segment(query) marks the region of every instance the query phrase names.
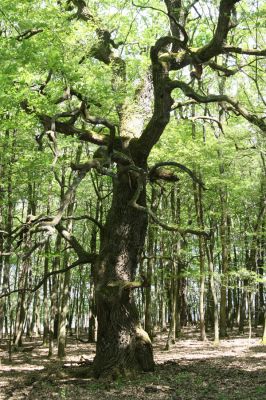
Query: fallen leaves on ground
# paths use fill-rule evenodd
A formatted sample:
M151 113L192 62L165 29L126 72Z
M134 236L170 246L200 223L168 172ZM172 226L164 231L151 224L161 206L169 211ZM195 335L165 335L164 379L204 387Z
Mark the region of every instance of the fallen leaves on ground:
M67 358L62 362L47 359L47 348L40 346L39 340L26 342L23 350L12 354L12 362L8 361L7 344L0 347L0 400L36 400L57 399L68 400L73 399L88 400L143 400L147 399L158 400L212 400L266 400L266 346L261 345L258 336L250 340L242 336L233 336L226 340L222 340L219 346L215 346L211 341L200 342L193 331L187 330L182 337L173 345L169 351L164 350L166 338L165 334L158 334L154 341L154 347L156 366L154 373L143 373L134 378L121 378L113 382L105 381L98 381L92 378L91 363L95 353L95 347L91 344L80 343L70 337L67 349Z

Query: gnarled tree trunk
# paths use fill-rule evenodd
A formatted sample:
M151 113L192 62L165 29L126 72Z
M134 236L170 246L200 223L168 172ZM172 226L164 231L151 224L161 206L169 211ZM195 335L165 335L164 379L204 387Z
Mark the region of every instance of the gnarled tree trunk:
M147 227L147 213L129 205L130 201L136 190L136 183L130 174L121 171L118 178L118 182L115 182L112 205L107 217L102 240L98 261L94 272L96 292L96 302L98 322L98 334L96 352L96 356L94 360L94 370L95 376L111 375L115 376L136 370L152 371L154 366L151 341L147 333L141 328L134 299L133 290L138 284L134 282L137 267L138 259L144 243ZM140 205L145 206L145 190L143 190L138 201Z

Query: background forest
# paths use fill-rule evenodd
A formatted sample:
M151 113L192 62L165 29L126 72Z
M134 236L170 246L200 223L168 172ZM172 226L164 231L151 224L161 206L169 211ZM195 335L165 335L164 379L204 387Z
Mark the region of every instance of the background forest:
M163 347L168 350L190 329L204 342L207 338L219 346L219 339L241 334L251 338L254 331L266 343L266 312L265 283L266 233L265 56L265 2L258 0L230 1L126 1L56 1L50 0L12 1L2 0L0 6L0 116L0 342L9 348L9 358L31 338L41 339L47 357L58 356L61 360L67 355L67 336L94 344L102 308L115 301L112 296L118 296L121 305L135 302L142 328L133 328L147 347L144 328L152 341L160 332L164 332ZM127 205L148 219L147 234L139 248L135 271L130 277L117 266L115 275L98 276L101 266L112 262L103 258L103 247L108 233L109 247L118 245L116 226L111 224L109 209L114 210L114 185L122 185L121 197L129 198ZM164 110L166 103L157 103L163 82L154 79L159 64L162 77L172 84L169 118L154 121L160 107ZM102 340L97 348L96 375L106 374L102 362L112 369L114 363L102 359ZM165 125L151 145L143 139L151 125L155 136L159 126ZM139 141L140 145L135 157L125 150ZM138 361L142 369L151 370L148 351L146 360ZM128 368L124 355L118 358L121 371ZM146 163L138 156L145 147L149 148ZM100 299L97 294L105 284L108 289ZM109 322L106 315L100 326L100 333ZM121 174L127 174L128 182L121 181ZM143 200L146 185L147 205Z

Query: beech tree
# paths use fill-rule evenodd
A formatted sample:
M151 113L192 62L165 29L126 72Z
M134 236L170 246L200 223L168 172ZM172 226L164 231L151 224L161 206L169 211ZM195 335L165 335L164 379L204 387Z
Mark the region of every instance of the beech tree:
M166 129L175 111L190 106L213 103L217 104L220 118L215 121L220 128L224 113L236 115L262 134L266 132L265 120L259 112L253 111L226 92L226 84L215 94L201 88L205 67L224 75L225 80L236 73L244 64L263 62L266 51L258 40L254 49L252 39L242 45L235 31L241 29L241 0L229 0L213 1L210 5L211 26L207 27L204 13L208 6L198 1L164 0L150 4L131 4L121 11L123 25L127 25L127 15L135 14L133 21L126 34L120 35L118 16L116 15L117 28L112 32L107 13L112 7L111 2L102 2L97 13L97 2L86 2L82 0L54 1L36 1L18 7L4 1L2 13L4 18L1 41L5 50L4 59L13 57L14 64L3 64L10 77L3 79L2 113L7 121L28 120L29 135L34 135L40 150L49 145L54 157L52 164L55 179L59 180L56 168L57 159L64 157L58 145L60 135L74 138L72 145L75 149L75 141L93 144L89 151L84 147L72 157L72 180L66 191L62 189L60 203L57 211L35 215L34 206L29 209L27 220L19 230L21 237L43 236L40 242L27 241L25 259L55 233L73 249L77 256L75 261L62 269L54 268L50 275L68 271L77 266L90 263L92 267L98 324L96 355L94 361L95 377L123 374L137 370L152 371L154 367L152 344L148 334L141 328L133 290L152 284L147 277L136 279L136 272L145 241L149 221L183 236L190 235L199 236L202 253L211 238L211 232L203 226L201 210L199 205L195 227L166 224L147 203L147 183L161 180L173 182L178 179L172 168L187 173L201 189L206 189L199 173L171 158L155 164L149 164L150 154ZM108 177L112 185L112 202L103 226L90 215L86 216L100 228L100 246L91 253L72 232L70 224L65 222L74 211L75 192L91 170ZM144 49L136 40L133 59L126 50L133 23L139 23L141 31L145 32L140 15L145 15L147 24L152 24L156 15L160 15L160 26L156 26ZM221 228L221 239L225 258L226 235ZM224 188L221 194L221 206L226 207L226 192ZM236 71L229 65L236 56L238 66ZM104 87L98 99L99 80ZM222 216L225 230L226 218L225 212ZM207 114L199 118L214 119ZM223 291L223 308L227 298ZM10 123L7 129L17 129ZM46 274L38 287L48 278ZM224 307L220 317L225 319ZM11 92L16 100L12 105ZM203 310L200 323L204 323ZM135 72L140 67L140 75Z

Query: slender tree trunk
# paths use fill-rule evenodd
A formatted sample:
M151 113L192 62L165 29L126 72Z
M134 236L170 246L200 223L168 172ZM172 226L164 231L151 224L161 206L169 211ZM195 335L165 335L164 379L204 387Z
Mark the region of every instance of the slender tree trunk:
M58 278L55 274L51 279L50 292L50 297L51 301L50 308L50 312L49 335L49 351L48 356L51 357L54 355L55 345L55 340L57 337L57 332L55 332L56 326L55 319L58 314ZM55 245L55 249L56 255L53 261L52 266L53 271L60 267L60 260L61 240L61 236L58 234Z
M165 307L165 284L164 273L163 262L161 258L159 262L160 264L160 286L159 305L159 317L160 327L162 331L165 331L166 329Z
M175 326L175 338L179 337L181 333L181 329L182 309L182 280L184 279L182 276L183 265L182 258L181 254L178 255L177 268L177 279L176 283L177 287L176 304L175 321L176 319Z
M252 310L251 312L252 306L252 296L251 292L248 292L247 295L248 311L248 315L249 331L249 341L251 340L252 334Z
M38 336L40 333L40 296L38 291L37 291L34 293L33 302L32 317L30 327L30 336Z
M9 151L11 151L11 156L9 161L9 165L7 171L1 170L2 174L2 177L7 176L7 203L6 218L4 230L5 230L7 236L5 250L7 255L3 256L1 254L0 259L2 278L2 293L6 293L8 290L10 274L10 255L12 244L12 236L13 214L13 186L12 179L13 167L13 163L15 155L14 148L14 140L12 140ZM0 339L3 335L4 324L6 325L5 330L6 335L7 333L7 298L4 297L0 299ZM0 200L5 200L4 195L5 191L4 186L0 185ZM6 133L6 139L9 147L10 138L10 134L8 130ZM5 215L1 213L0 219L2 220L0 226L4 223L3 216ZM1 234L1 242L3 247L3 237ZM8 149L4 147L3 151L7 151ZM1 206L1 212L3 209ZM0 249L1 253L3 249ZM4 164L2 168L4 169ZM0 282L1 285L1 279Z
M206 243L206 250L209 268L210 279L210 283L213 300L214 318L214 342L215 344L219 344L219 307L216 288L215 286L214 273L214 267L212 250L211 246Z
M25 262L22 267L19 280L20 284L19 283L19 288L23 290L19 293L17 306L16 319L16 327L14 339L14 345L20 347L22 346L22 337L24 330L24 326L26 315L26 293L24 289L25 289L27 285L28 273L28 267L27 262Z
M266 309L264 309L264 326L262 339L262 343L266 345Z
M22 263L21 268L19 274L19 280L18 285L21 290L18 294L18 298L16 316L16 323L14 339L14 346L22 346L22 337L24 332L27 315L28 311L32 298L31 294L27 295L26 289L32 286L32 282L31 259L27 256L22 258ZM25 235L23 246L26 255L31 247L32 243L31 242L31 238Z
M94 284L92 278L90 281L89 306L89 327L88 338L89 342L94 343L96 339L96 331L97 325L96 314L95 295Z
M49 341L49 313L48 292L48 281L47 278L44 282L43 289L43 345L47 345ZM47 241L45 245L44 266L44 275L48 275L49 261L48 255L49 249L49 242Z
M206 340L205 316L205 259L204 240L203 236L199 236L198 240L199 246L199 252L200 274L200 300L199 304L200 324L200 337L202 341ZM198 227L199 225L203 230L204 228L203 206L202 195L202 188L195 183L194 184L194 199L196 211Z
M199 252L200 274L200 299L199 303L200 325L200 337L202 341L206 340L205 314L205 263L204 244L204 240L202 236L199 236L198 242L199 244ZM204 230L203 204L202 195L202 188L193 181L194 197L194 201L195 205L197 222L200 227ZM192 124L192 139L195 140L196 138L196 126L194 122ZM192 106L192 117L196 116L195 115L195 105ZM194 172L196 172L196 167L194 167Z
M239 329L239 333L244 333L244 327L246 316L246 312L247 294L246 289L247 283L245 279L242 285L240 305L240 314Z
M171 306L169 311L170 313L170 324L168 336L165 349L169 351L171 344L175 344L176 324L176 315L177 293L177 277L176 262L173 260L171 263L171 274L170 295L170 304Z
M226 184L221 181L219 190L220 198L221 211L220 230L220 236L222 252L222 273L221 284L220 307L220 337L227 337L227 314L228 310L227 303L227 295L229 260L228 237L228 222L229 218L228 211L228 190ZM218 148L217 153L219 161L219 168L220 176L222 180L225 178L226 169L225 169L222 138L220 128L216 127L216 136L218 140ZM224 76L219 82L219 90L220 94L224 94L226 80ZM219 120L222 125L225 119L225 114L222 108L219 113Z
M210 277L210 273L209 275L208 282L208 286L206 306L205 321L206 327L206 331L213 330L214 328L214 308L212 292L211 288ZM209 272L209 267L208 270Z
M88 338L89 342L94 343L96 339L97 321L96 311L95 296L95 289L93 277L93 272L95 268L95 264L93 263L92 262L91 267L90 287L89 292L89 327ZM92 229L91 240L90 244L91 252L92 253L96 253L97 249L97 229L95 225L94 225ZM102 219L101 213L102 215L101 209L102 209L100 200L98 200L96 209L96 213L95 218L97 221Z
M220 188L221 210L221 218L220 231L222 251L222 270L221 289L220 312L220 333L221 337L227 337L227 291L228 269L228 246L227 223L227 193L225 188Z
M259 290L258 297L259 306L258 315L258 322L259 324L263 324L264 318L264 313L263 311L265 306L264 295L264 286L263 282L259 282L258 286L258 292ZM263 255L260 260L259 265L258 272L261 279L262 281L264 274L264 267L263 269L264 261L264 252Z
M152 259L153 251L153 241L152 228L149 229L148 238L148 249L147 270L146 277L148 282L150 283L148 287L146 288L145 289L145 329L149 336L150 336L151 339L153 335L152 312L152 301L151 284L153 272L153 264L154 260Z
M200 253L200 271L201 275L200 276L200 303L199 307L200 315L200 336L202 341L206 341L205 316L205 309L204 311L205 305L205 266L203 250L203 238L200 237L199 239L200 245L199 243Z
M58 344L58 357L60 358L64 358L66 354L65 353L66 342L67 336L67 331L66 326L68 310L69 291L71 272L70 270L65 272L61 296L60 312L59 321ZM65 256L63 260L63 265L66 266L68 265L69 255L68 253L65 253Z
M188 301L187 300L188 283L188 279L185 277L181 277L180 280L180 302L181 300L180 309L180 326L181 328L187 325L189 321ZM180 267L181 275L185 270L186 266L183 260Z

